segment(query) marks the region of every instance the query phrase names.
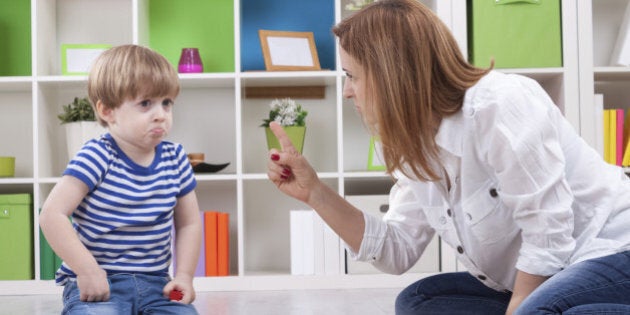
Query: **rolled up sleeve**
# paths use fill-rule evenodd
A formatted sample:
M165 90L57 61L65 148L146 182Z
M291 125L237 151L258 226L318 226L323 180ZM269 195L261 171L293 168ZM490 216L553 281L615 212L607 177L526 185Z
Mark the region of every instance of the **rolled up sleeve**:
M388 213L382 219L364 213L365 223L365 230L363 240L357 254L347 246L351 259L370 262L381 271L392 274L400 274L406 271L415 264L432 238L435 232L428 224L424 213L414 193L413 188L408 185L405 180L399 180L390 193L390 203Z

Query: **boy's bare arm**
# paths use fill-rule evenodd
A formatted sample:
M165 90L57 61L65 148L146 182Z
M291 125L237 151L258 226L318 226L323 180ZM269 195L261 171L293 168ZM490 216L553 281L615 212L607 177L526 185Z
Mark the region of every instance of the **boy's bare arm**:
M182 303L189 303L194 301L195 294L192 283L200 252L202 233L202 227L196 193L193 191L178 199L177 205L174 212L176 237L175 252L177 263L177 268L173 282L165 287L165 296L173 289L176 289L183 292Z
M77 207L88 191L88 187L75 177L63 176L53 189L44 203L39 221L42 231L55 253L60 256L65 263L70 266L77 275L77 279L81 294L81 301L104 301L109 299L109 287L106 277L106 273L98 264L95 259L78 238L68 218Z

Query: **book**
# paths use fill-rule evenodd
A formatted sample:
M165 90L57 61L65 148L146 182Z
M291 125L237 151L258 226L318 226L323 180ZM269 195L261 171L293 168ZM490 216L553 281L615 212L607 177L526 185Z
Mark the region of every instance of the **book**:
M227 213L219 212L217 215L217 260L218 276L225 276L229 275L229 214Z
M623 157L624 145L623 147L624 141L624 109L616 109L616 124L615 147L615 164L621 166Z
M621 165L625 167L629 167L630 165L630 114L626 114L625 116L624 129L624 140L623 142L624 152Z
M205 276L218 276L218 230L218 212L214 211L204 211L204 236L205 258Z
M327 248L328 237L326 231L326 226L324 222L314 210L290 210L290 239L291 275L320 275L327 274L328 270L333 274L339 274L338 268L328 268L326 261L328 253ZM335 254L327 258L339 257L338 250L338 238L335 238L337 244ZM339 263L337 259L335 266Z
M604 117L604 98L603 94L594 94L595 118L595 125L594 123L595 131L595 140L594 147L596 151L600 154L600 156L604 157L604 121L603 123Z
M612 53L610 61L610 66L626 66L630 65L630 2L626 6L615 44Z

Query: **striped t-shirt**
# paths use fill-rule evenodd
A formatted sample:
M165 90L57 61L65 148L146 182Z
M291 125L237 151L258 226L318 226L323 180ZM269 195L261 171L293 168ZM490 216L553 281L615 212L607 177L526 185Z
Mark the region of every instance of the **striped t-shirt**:
M136 273L163 274L167 273L171 260L171 232L173 224L173 210L179 198L192 191L196 186L194 174L182 146L169 142L162 142L156 148L156 157L149 167L140 166L128 158L117 145L109 133L89 141L70 162L63 174L76 177L89 187L89 192L72 215L73 226L79 238L96 259L99 264L108 274L121 273ZM63 263L56 273L56 283L61 286L76 276L69 266Z

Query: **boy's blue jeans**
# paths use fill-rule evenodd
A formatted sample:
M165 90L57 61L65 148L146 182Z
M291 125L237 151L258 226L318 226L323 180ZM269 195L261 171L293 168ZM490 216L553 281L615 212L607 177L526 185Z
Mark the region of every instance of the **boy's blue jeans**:
M198 314L193 305L174 302L163 296L162 290L169 280L168 276L162 276L139 274L116 274L108 276L110 284L110 297L109 301L103 302L81 302L79 290L76 281L70 281L66 283L63 294L63 302L64 306L62 314L79 314L83 315L92 314L104 315L151 314L178 314L187 315Z
M601 314L630 314L630 250L621 253L585 261L572 265L550 278L539 287L519 306L513 315L539 314L590 315ZM461 272L435 275L416 282L404 289L399 295L396 301L396 314L420 314L427 315L434 314L465 315L478 314L488 315L497 314L504 315L511 297L511 293L492 290L468 273Z

